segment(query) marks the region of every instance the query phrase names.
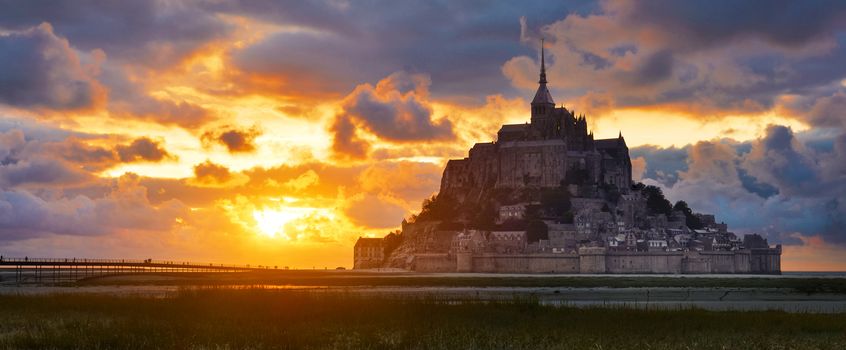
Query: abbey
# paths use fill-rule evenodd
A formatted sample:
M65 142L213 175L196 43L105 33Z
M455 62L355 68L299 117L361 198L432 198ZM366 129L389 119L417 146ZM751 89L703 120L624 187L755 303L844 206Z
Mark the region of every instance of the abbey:
M737 235L712 215L696 213L683 201L670 204L659 187L633 183L629 150L621 132L616 139L596 139L588 129L585 116L556 105L549 91L542 48L539 85L530 105L530 122L522 124L503 125L492 142L474 144L466 158L449 160L444 170L439 193L424 201L421 212L402 221L402 231L393 232L382 238L360 238L354 248L354 267L358 269L373 268L396 268L424 272L552 273L651 273L670 274L743 273L780 274L781 245L772 246L758 234Z
M539 86L531 103L531 123L502 125L495 142L478 143L470 150L468 158L448 161L442 180L441 191L449 191L454 188L482 186L494 183L496 187L512 188L531 187L558 187L569 175L580 174L589 182L614 185L625 194L631 186L631 163L627 146L621 133L618 138L595 140L592 132L588 132L586 118L564 108L556 106L547 86L545 63L542 52L542 59Z

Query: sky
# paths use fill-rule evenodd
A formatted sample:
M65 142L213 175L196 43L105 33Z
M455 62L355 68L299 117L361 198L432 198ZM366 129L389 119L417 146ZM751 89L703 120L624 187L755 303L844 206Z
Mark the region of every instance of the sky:
M784 246L783 270L846 270L846 17L846 3L839 1L627 1L240 1L236 0L132 1L72 0L0 1L0 254L8 256L153 258L317 268L352 265L352 245L359 236L379 237L399 228L402 219L419 210L422 200L436 193L446 160L465 157L473 143L493 141L500 124L528 122L530 100L538 84L540 38L544 38L549 86L556 102L585 115L597 138L624 135L631 151L635 181L661 186L670 200L686 200L695 211L714 214L736 233L759 233Z

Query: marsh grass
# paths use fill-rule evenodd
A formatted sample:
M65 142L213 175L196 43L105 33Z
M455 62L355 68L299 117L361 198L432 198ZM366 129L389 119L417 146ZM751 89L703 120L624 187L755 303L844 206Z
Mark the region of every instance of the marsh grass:
M237 290L213 288L184 290L171 298L152 298L91 295L0 296L0 348L19 349L397 349L689 349L846 349L846 314L792 314L781 312L714 312L692 309L669 311L597 308L564 308L543 306L531 298L500 301L469 301L449 303L430 298L407 300L383 300L336 293L316 293L255 289Z

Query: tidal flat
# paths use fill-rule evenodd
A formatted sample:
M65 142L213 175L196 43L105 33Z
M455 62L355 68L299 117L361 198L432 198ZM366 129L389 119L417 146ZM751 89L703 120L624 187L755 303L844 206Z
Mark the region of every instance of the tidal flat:
M273 270L247 273L145 273L105 275L69 282L40 283L16 283L12 280L0 284L0 295L98 294L102 295L168 298L186 290L219 289L239 290L256 288L293 291L316 294L338 294L367 298L404 300L423 299L451 302L504 301L515 299L530 298L545 306L590 308L597 307L675 310L693 308L715 311L781 311L805 313L846 313L846 277L842 274L791 274L775 276L749 275L613 275L507 275L485 274L427 274L400 272L313 270Z
M577 307L545 305L532 295L504 300L465 300L458 302L428 298L405 299L370 297L357 294L304 292L295 290L256 288L215 288L181 289L165 298L102 294L0 295L0 348L9 349L448 349L829 349L846 349L846 314L790 313L779 311L709 311L693 308L671 310L618 307Z

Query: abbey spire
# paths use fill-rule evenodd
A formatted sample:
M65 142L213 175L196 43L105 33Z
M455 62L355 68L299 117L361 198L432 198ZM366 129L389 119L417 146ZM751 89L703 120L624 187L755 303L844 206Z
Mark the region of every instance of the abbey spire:
M535 95L531 103L532 109L532 119L549 114L555 109L555 103L547 87L547 82L545 64L544 42L542 38L541 43L541 65L539 81L539 86Z
M542 39L541 42L541 66L539 84L545 84L547 83L545 67L545 63L544 44L544 39Z

